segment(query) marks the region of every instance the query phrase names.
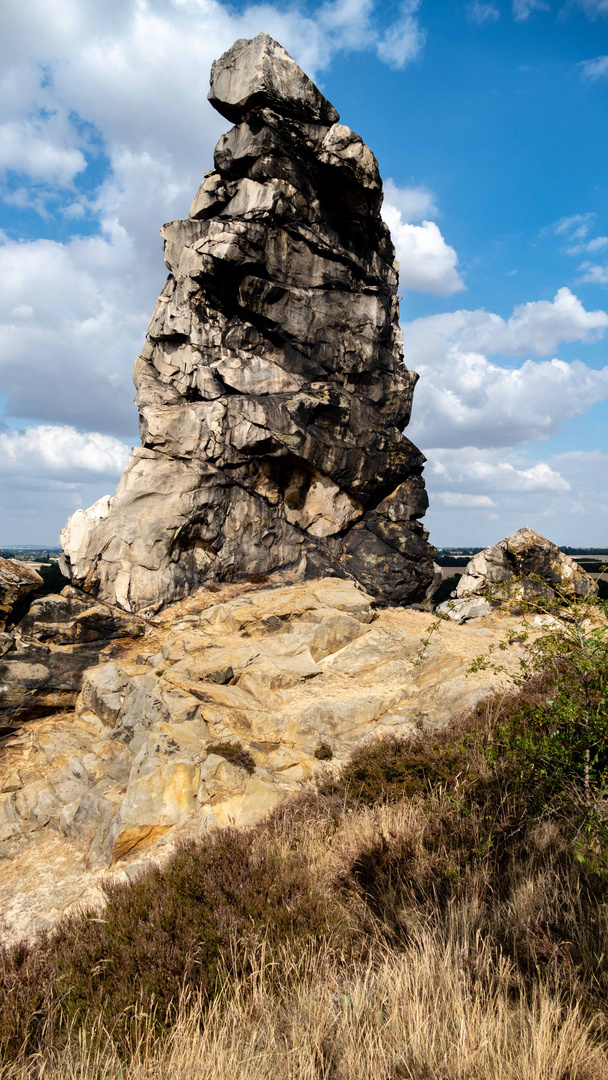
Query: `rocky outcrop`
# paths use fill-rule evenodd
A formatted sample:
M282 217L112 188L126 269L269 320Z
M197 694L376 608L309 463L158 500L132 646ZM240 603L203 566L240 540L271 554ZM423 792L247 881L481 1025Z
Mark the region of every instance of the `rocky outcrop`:
M598 590L595 580L580 568L575 560L563 554L557 546L535 531L526 526L492 546L472 557L458 583L456 592L458 597L463 598L481 594L500 600L541 597L551 600L555 597L555 589L580 597L595 596Z
M474 657L505 640L517 621L499 611L466 627L443 620L437 628L433 614L396 607L376 611L369 595L348 579L324 578L278 588L226 586L218 593L202 589L146 625L138 638L121 638L85 673L76 709L33 720L6 740L0 760L0 911L15 936L46 926L73 903L101 904L107 874L133 874L148 860L157 860L184 836L201 836L217 824L251 825L287 798L313 787L318 771L343 762L356 745L381 735L435 727L508 683L508 670L516 671L523 646L513 643L500 655L504 670L466 673ZM68 626L49 601L53 624Z
M43 585L43 579L33 568L13 560L0 557L0 633L4 632L17 604L33 591Z
M73 707L80 691L84 672L97 663L103 651L109 649L116 639L127 636L131 638L141 636L146 625L143 620L98 602L67 585L60 595L48 595L32 602L27 613L9 634L3 635L0 663L0 719L19 722Z
M420 523L428 504L422 476L423 454L401 433L409 418L416 375L403 365L398 317L397 266L388 229L381 219L382 187L375 157L357 134L338 122L338 114L284 50L266 34L238 42L212 67L210 101L236 125L218 141L213 169L207 173L191 207L189 219L164 225L165 259L170 272L148 330L146 344L134 367L142 445L135 451L114 495L71 517L61 537L70 578L91 593L126 610L152 613L206 582L228 582L288 571L298 579L332 574L356 579L379 600L401 602L423 601L437 580L426 532Z

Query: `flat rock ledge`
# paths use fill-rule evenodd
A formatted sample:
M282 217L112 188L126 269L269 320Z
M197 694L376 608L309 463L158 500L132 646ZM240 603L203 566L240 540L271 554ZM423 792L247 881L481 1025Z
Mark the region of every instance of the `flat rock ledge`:
M103 907L103 883L109 878L129 880L151 861L166 860L182 836L202 836L218 825L250 826L288 798L311 788L320 768L337 768L357 745L388 733L406 733L437 726L509 683L508 672L467 674L468 663L494 643L504 640L516 621L499 611L463 627L445 620L429 635L433 614L400 607L376 610L371 596L351 581L330 577L278 587L228 585L216 592L205 588L167 609L138 637L118 636L85 674L75 708L29 722L6 739L0 760L0 897L3 936L9 941L51 926L63 912L84 906ZM523 648L515 643L505 653L507 669L516 670ZM333 755L330 761L317 758L321 747Z

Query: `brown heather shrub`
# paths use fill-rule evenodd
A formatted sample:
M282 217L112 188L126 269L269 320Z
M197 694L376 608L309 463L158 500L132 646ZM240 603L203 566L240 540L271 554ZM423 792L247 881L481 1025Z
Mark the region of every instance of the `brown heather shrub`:
M310 942L340 937L340 911L329 907L304 859L296 853L274 852L263 835L223 828L203 843L185 843L167 870L150 869L132 884L107 887L108 904L103 914L66 918L53 933L42 936L37 943L0 951L0 1045L5 1061L16 1055L25 1042L33 1052L49 1037L49 1022L54 1029L98 1015L120 1045L128 1046L136 1033L135 1016L153 1016L160 1026L170 1021L183 990L198 993L202 1001L211 999L228 973L242 978L247 973L250 953L263 942L269 956L287 941L295 955Z
M28 1063L9 1065L2 1080L210 1080L608 1080L608 1060L593 1025L574 1003L568 1010L540 983L531 1002L512 994L513 973L506 958L498 966L482 943L472 957L468 945L459 942L461 915L438 933L422 929L402 951L379 951L373 961L353 963L346 970L324 950L308 950L282 994L277 993L275 972L260 955L249 979L230 982L208 1009L195 1000L183 1001L167 1038L155 1040L149 1028L144 1028L136 1050L126 1063L100 1026L62 1048Z
M372 805L379 802L408 798L425 793L437 785L451 786L459 776L470 773L472 764L468 757L468 742L458 730L435 734L431 739L427 736L415 736L407 740L392 735L356 749L338 777L327 778L320 788L321 794L342 796L350 805Z

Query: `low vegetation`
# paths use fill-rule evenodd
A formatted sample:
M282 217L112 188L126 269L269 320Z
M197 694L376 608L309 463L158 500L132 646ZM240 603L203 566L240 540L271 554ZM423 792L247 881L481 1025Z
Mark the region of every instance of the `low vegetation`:
M608 1080L608 648L602 604L589 607L568 603L533 643L517 692L485 703L440 731L378 741L358 749L341 769L329 761L317 790L283 806L254 830L218 830L205 841L185 844L168 869L147 871L133 885L110 888L105 913L68 919L34 945L5 950L0 957L0 1035L5 1079L93 1077L300 1080ZM478 663L500 663L497 654L479 658Z
M214 754L222 757L231 763L242 768L251 775L255 769L255 762L252 754L239 743L222 742L207 746L207 752L209 755Z

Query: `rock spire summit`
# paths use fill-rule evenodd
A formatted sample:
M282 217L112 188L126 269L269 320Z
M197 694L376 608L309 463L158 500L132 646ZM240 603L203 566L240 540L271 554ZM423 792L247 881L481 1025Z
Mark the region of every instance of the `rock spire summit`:
M253 39L240 39L212 65L208 99L219 113L235 124L241 123L251 111L257 108L269 108L284 116L306 122L331 125L338 122L340 118L336 109L325 98L282 46L264 32Z
M397 296L398 270L388 229L380 217L382 186L375 157L359 136L338 122L338 113L279 44L263 33L251 40L239 40L212 66L210 100L217 110L236 124L216 145L213 169L206 174L186 219L162 227L168 275L134 369L142 446L135 449L115 494L70 517L61 537L71 581L103 599L132 611L151 613L207 582L247 580L251 575L314 577L334 574L355 578L381 601L421 602L434 583L433 549L419 520L429 505L422 478L423 454L401 433L409 418L416 374L407 370L402 358Z

